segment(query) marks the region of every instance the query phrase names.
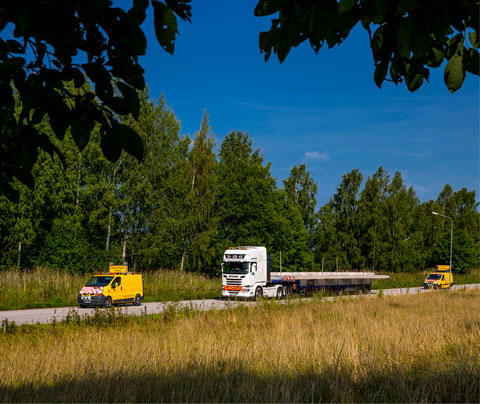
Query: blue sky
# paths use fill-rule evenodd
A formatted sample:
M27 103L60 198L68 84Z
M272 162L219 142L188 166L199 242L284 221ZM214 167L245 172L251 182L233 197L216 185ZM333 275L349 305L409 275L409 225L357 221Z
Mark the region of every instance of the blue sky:
M403 85L398 86L385 82L381 90L373 82L373 62L366 32L358 26L340 47L321 50L317 56L306 43L292 50L284 63L280 64L274 55L266 64L258 46L258 33L269 28L271 19L252 16L257 1L193 0L192 24L180 22L174 57L165 53L156 42L151 12L144 26L148 41L147 55L141 58L151 96L157 98L162 94L181 122L182 133L193 135L198 130L203 110L208 110L211 125L219 147L225 135L233 129L248 131L254 146L262 152L280 186L294 165L305 164L318 185L318 204L323 205L332 196L343 175L358 167L366 179L382 166L390 172L400 171L407 186L412 185L421 201L434 199L448 182L455 190L465 187L479 191L479 79L469 74L462 88L451 96L443 81L443 68L431 70L431 79L412 95Z

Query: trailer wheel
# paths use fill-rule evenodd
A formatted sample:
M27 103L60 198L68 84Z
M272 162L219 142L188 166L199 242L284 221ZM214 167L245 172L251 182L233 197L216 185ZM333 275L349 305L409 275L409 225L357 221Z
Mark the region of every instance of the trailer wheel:
M255 291L255 293L254 300L257 301L263 297L263 289L261 287L257 287Z
M276 298L277 300L281 300L284 296L284 293L283 286L279 286L276 291Z
M141 304L141 297L138 293L135 297L134 304L136 306L140 306Z
M109 296L108 295L105 299L103 307L108 308L110 308L112 305L112 298Z

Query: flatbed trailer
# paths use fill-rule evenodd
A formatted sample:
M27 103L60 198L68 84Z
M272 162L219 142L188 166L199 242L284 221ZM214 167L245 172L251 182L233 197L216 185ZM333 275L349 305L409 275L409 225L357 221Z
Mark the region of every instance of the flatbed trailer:
M388 275L378 275L372 272L272 272L270 275L272 285L281 284L288 288L287 293L295 292L300 293L311 292L319 290L323 290L335 292L353 292L358 291L367 292L371 290L372 280L389 279Z
M350 292L359 291L368 292L371 288L372 280L390 278L386 275L377 275L372 272L274 272L270 272L270 256L265 247L232 247L225 251L222 267L222 297L235 298L257 299L263 296L281 298L291 293L303 293L324 290L334 292Z

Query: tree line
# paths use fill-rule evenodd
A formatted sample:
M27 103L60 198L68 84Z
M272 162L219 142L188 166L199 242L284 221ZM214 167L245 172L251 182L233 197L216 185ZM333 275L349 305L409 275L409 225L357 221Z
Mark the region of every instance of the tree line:
M130 116L118 117L119 123L136 131L142 139L145 151L142 162L119 148L120 157L113 163L102 152L100 127L93 130L89 142L80 147L69 129L62 142L56 137L47 117L39 123L39 130L48 135L63 157L41 151L32 171L35 184L33 190L17 180L13 185L19 196L17 201L0 196L0 268L46 266L74 272L88 272L105 269L108 262L128 262L132 270L148 270L164 268L219 274L223 250L234 245L264 245L272 254L273 269L278 270L281 262L283 270L309 270L364 269L380 271L413 271L448 262L450 243L450 222L430 213L434 211L454 218L453 269L461 273L479 264L480 218L475 192L465 188L455 191L447 184L435 200L421 203L412 187L407 188L399 172L392 176L381 167L363 183L363 175L356 169L344 175L329 202L317 209L317 186L304 165L294 166L280 188L260 150L254 150L248 132L236 131L227 134L218 148L210 126L208 114L204 112L198 132L192 137L180 134L180 123L163 98L154 101L146 91L141 92L138 121ZM30 158L19 154L18 160Z

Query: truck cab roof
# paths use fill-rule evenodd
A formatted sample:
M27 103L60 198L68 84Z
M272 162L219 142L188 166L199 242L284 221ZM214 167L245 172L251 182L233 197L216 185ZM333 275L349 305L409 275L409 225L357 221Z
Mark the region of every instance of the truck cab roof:
M238 261L248 261L266 259L266 247L250 246L237 246L235 247L231 247L225 251L224 256L224 260L231 261L229 260Z

